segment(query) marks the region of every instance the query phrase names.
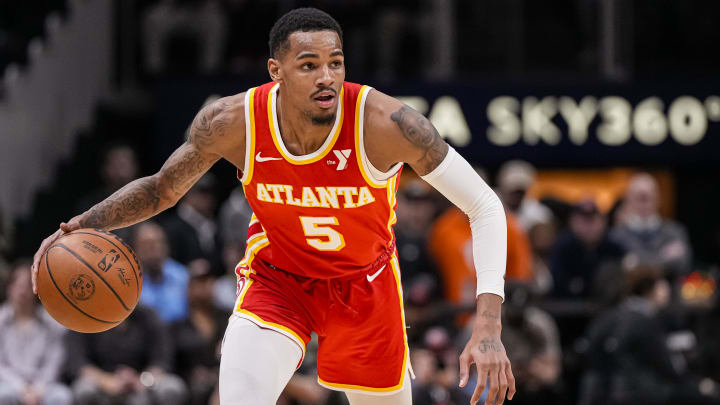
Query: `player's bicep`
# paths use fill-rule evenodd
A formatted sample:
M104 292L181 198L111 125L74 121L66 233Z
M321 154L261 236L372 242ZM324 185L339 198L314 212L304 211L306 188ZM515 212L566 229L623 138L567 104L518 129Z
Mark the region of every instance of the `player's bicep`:
M369 96L369 102L374 103L374 108L370 108L372 116L367 117L370 130L383 136L374 139L382 139L384 150L391 151L393 160L408 163L420 176L429 173L439 165L447 154L448 146L428 119L418 112L397 100L374 90Z

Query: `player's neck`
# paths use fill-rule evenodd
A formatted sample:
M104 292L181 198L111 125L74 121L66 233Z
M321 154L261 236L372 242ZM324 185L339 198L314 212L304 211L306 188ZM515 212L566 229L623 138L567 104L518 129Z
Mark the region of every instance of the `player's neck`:
M298 109L284 104L282 97L278 91L277 111L279 130L284 144L290 153L299 156L309 154L318 150L323 144L328 136L332 126L319 125L313 124L311 118Z

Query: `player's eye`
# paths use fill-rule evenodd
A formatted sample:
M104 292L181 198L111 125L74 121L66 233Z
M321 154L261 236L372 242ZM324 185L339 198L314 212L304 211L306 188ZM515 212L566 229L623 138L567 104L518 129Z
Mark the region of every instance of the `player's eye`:
M314 64L313 64L309 62L304 64L303 64L301 68L304 70L312 70L314 68Z
M335 61L331 62L331 67L336 68L338 68L342 66L342 61L336 60L338 61Z

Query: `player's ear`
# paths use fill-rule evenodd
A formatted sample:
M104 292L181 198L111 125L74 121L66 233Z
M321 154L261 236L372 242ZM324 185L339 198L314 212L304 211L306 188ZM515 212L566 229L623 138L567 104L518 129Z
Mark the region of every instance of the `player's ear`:
M278 83L280 83L282 80L280 72L281 72L279 61L273 58L269 58L268 61L268 71L270 76L272 80Z

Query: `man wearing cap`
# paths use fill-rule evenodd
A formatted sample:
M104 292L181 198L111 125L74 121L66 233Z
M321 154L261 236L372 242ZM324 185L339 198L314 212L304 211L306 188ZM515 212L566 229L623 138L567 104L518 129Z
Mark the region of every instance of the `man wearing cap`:
M625 253L622 246L608 238L607 231L606 215L599 210L593 199L585 199L574 206L569 218L569 230L558 238L553 254L551 265L551 271L554 281L554 288L553 295L559 297L586 297L590 295L593 281L598 271L606 266L611 266L619 263Z

